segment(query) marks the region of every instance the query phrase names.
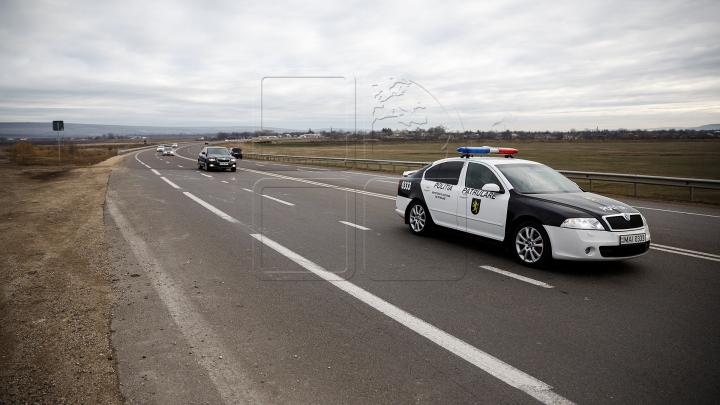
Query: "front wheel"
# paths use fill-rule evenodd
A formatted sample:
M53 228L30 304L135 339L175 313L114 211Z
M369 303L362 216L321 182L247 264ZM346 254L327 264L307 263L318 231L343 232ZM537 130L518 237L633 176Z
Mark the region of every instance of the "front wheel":
M231 168L231 172L236 172L236 168Z
M409 226L412 232L417 235L426 235L429 231L432 221L432 220L426 207L422 204L418 202L412 202L408 212L408 220Z
M546 264L550 259L552 255L552 250L549 238L545 230L539 223L529 221L520 224L515 230L512 240L513 245L511 250L516 259L521 263L529 267L539 268Z

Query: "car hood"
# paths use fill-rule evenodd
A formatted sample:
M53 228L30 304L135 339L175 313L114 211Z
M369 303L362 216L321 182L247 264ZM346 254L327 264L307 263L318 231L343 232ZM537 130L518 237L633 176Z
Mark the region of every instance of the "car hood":
M540 194L527 195L527 196L541 200L577 209L600 216L621 213L637 213L638 211L627 204L621 202L616 200L592 193L586 192L579 192L576 193Z
M208 154L207 157L210 158L226 158L230 159L234 157L230 155L216 154Z

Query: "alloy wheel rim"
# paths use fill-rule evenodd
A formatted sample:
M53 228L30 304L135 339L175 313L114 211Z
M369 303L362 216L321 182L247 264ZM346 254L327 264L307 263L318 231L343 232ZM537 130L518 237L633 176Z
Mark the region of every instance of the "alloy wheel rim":
M426 217L424 209L420 205L416 205L411 209L410 220L410 226L415 232L419 232L423 230L425 226L426 221Z
M544 248L544 242L542 236L538 230L533 227L525 227L518 232L516 239L516 250L520 259L527 263L534 263L541 259Z

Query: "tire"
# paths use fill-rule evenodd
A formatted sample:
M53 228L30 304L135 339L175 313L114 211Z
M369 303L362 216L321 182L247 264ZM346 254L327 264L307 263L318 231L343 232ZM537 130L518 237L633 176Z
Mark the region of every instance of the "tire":
M236 168L231 168L231 172L236 172Z
M210 170L207 162L208 161L204 162L204 169L207 173Z
M201 170L203 168L202 164L198 161L198 170Z
M428 211L424 204L414 201L411 204L408 210L408 223L411 231L417 235L427 235L432 225L432 220Z
M511 240L510 250L517 261L526 266L536 268L540 268L547 264L551 259L552 255L552 249L548 235L544 229L539 223L532 221L526 221L516 227Z

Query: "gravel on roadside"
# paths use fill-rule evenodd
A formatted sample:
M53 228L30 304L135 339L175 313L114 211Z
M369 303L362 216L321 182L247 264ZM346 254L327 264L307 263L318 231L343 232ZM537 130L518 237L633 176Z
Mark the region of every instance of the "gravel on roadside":
M0 158L0 403L17 404L95 403L118 404L124 402L119 389L114 355L110 342L110 312L118 294L112 287L110 267L103 215L103 207L109 174L123 157L115 157L95 165L79 168L36 166L18 166Z

